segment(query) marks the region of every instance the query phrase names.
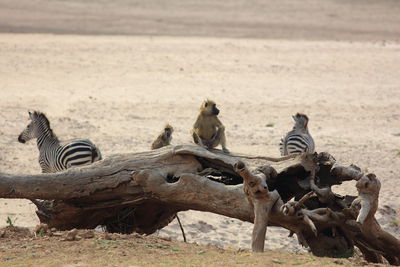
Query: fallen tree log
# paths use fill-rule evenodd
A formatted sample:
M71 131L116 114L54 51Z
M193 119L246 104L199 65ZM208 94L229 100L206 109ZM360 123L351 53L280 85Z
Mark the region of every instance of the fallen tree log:
M391 264L399 265L400 245L399 240L382 230L374 218L379 192L378 186L373 191L365 189L365 180L377 179L371 174L365 175L355 166L346 167L338 165L333 157L327 153L298 155L279 159L228 154L215 150L210 151L195 145L168 146L168 147L141 153L115 155L91 165L58 173L32 175L0 174L0 198L30 198L38 207L37 213L41 222L60 229L85 228L94 228L99 225L104 225L108 231L127 233L135 232L150 234L164 227L174 219L177 212L190 209L211 212L255 223L253 234L253 251L263 251L266 225L284 227L297 236L300 243L308 247L316 255L337 257L352 255L355 246L359 247L367 260L375 262L384 262L383 257ZM350 180L364 181L363 188L360 184L359 196L340 196L332 192L331 186ZM251 190L251 183L256 182L255 177L267 185L261 190Z

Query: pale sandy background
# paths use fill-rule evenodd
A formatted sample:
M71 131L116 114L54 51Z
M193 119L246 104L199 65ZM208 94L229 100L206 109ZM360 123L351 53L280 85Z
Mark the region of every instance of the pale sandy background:
M355 163L365 171L374 172L382 181L379 220L385 228L400 237L395 211L400 208L399 178L400 164L400 2L396 1L191 1L88 1L0 0L0 108L0 172L37 174L40 170L37 160L38 152L34 141L24 145L17 142L17 137L28 122L27 110L36 109L47 113L56 134L62 139L82 137L89 138L97 144L105 157L114 153L143 151L149 149L151 143L167 121L175 127L173 144L191 142L189 130L196 118L198 107L205 98L215 99L221 110L220 117L226 126L228 145L231 151L277 156L280 136L292 128L291 114L304 111L310 118L310 131L315 139L317 151L328 151L341 163ZM179 214L190 242L249 248L252 224L217 215L190 211ZM38 223L33 203L23 200L0 199L0 226L6 225L7 216L15 220L15 225L33 227ZM298 251L295 238L287 238L288 231L271 227L268 231L267 248L283 247ZM156 234L181 239L178 225L174 222ZM334 189L339 193L357 194L353 182Z

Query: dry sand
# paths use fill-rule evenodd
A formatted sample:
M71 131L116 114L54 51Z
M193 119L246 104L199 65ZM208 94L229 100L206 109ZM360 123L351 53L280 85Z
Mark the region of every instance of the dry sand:
M247 27L232 27L241 34L236 35L230 27L216 29L212 21L203 27L196 26L190 31L190 15L181 21L183 27L153 33L158 35L164 33L176 37L156 36L89 35L92 23L80 25L78 21L64 31L50 30L42 25L53 28L58 25L55 18L36 15L36 11L49 9L52 15L54 5L61 5L63 1L55 1L40 8L41 0L36 0L35 12L29 13L24 5L10 8L12 1L0 1L0 31L73 33L82 35L20 34L0 33L0 172L39 174L38 152L34 141L24 145L17 142L17 137L28 122L28 109L41 110L48 115L55 133L62 139L82 137L89 138L97 144L105 157L114 153L133 152L148 150L152 141L167 121L175 127L173 144L191 142L189 131L196 117L198 107L205 98L215 99L221 110L220 117L226 126L228 147L231 151L274 156L279 154L278 144L280 137L292 127L291 114L304 111L310 118L310 130L315 139L317 151L328 151L341 163L355 163L365 171L374 172L382 181L379 219L385 229L400 237L399 227L395 227L396 210L400 209L400 194L398 189L400 166L400 44L397 39L399 29L398 16L393 15L400 5L390 1L369 1L354 13L361 20L352 24L344 18L344 31L338 30L328 22L321 26L327 31L317 31L304 25L317 25L321 18L308 16L304 10L293 18L285 13L289 21L287 28L272 27L280 39L270 33L263 34L241 20L251 20L252 13L264 25L273 25L274 17L264 20L254 6L239 19ZM179 214L190 242L211 243L221 246L249 247L252 225L219 215L190 211ZM4 226L8 216L16 220L15 225L33 227L38 223L33 203L23 200L0 199L0 226ZM269 227L266 248L284 247L295 250L299 248L295 239L286 237L289 231ZM342 1L325 1L317 8L329 13L334 9L350 20L351 16L339 8ZM181 239L179 227L174 222L157 234ZM342 194L357 194L353 183L347 183L334 190ZM152 34L152 27L141 24L126 34ZM216 21L224 14L228 26L236 13L222 13L216 8ZM113 29L100 20L97 33L106 34ZM88 8L88 13L98 18L103 14L95 8ZM27 30L22 27L24 14L32 27ZM154 22L158 18L145 13L152 8L147 6L143 15ZM200 10L201 17L194 16L194 21L201 20L202 16L212 16L204 10ZM68 6L79 9L80 1L70 1ZM306 34L301 35L295 26L296 21ZM255 38L227 38L238 36L250 36ZM76 14L69 10L71 22ZM252 28L259 36L248 34ZM133 28L135 21L127 20ZM211 36L229 36L223 39Z
M400 40L400 4L398 0L281 0L277 1L269 0L167 0L94 0L90 1L80 0L0 0L0 32L38 33L124 35L202 36L305 40L341 40L364 41Z

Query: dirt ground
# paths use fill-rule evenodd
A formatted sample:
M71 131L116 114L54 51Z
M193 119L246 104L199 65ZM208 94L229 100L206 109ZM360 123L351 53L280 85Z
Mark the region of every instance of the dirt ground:
M341 164L354 163L366 172L374 172L381 181L379 221L385 229L400 237L399 223L396 219L400 205L398 185L400 168L400 41L399 1L288 1L270 2L210 1L169 1L137 1L12 1L0 0L0 157L0 172L33 174L41 171L37 162L38 152L34 141L24 145L17 142L17 138L28 122L28 110L41 110L47 114L55 132L62 140L81 137L89 138L98 145L105 157L114 153L137 152L149 149L152 142L167 121L174 126L173 144L192 142L189 133L201 103L206 98L214 99L221 110L220 117L226 127L228 147L232 152L277 156L279 138L293 127L291 115L301 111L310 117L309 127L316 144L316 150L330 152ZM218 215L190 211L179 214L190 242L217 245L221 247L249 248L252 225ZM8 216L19 226L34 227L38 222L33 204L25 200L0 199L0 226L5 226ZM288 231L269 227L266 247L299 251L296 238L287 238ZM175 221L156 235L181 239L179 228ZM333 190L342 194L357 194L353 183L347 183Z
M351 266L369 265L358 256L347 259L337 259L316 257L309 254L290 254L284 251L277 250L254 254L247 250L232 248L222 249L211 245L203 246L174 241L168 238L158 238L134 234L130 235L108 234L100 233L84 230L79 231L75 238L67 232L55 232L50 236L46 234L33 235L24 229L9 227L0 230L0 266L39 266L43 267L58 266L66 267L71 266L150 266L297 266L336 266L340 265Z
M250 1L246 0L217 1L213 0L145 0L116 0L112 1L100 0L93 1L75 0L18 0L0 0L0 32L75 34L95 35L140 35L227 37L303 40L333 40L366 41L400 40L400 3L396 0L354 0L350 1L336 0L304 0L300 1L286 0L274 1L254 0Z

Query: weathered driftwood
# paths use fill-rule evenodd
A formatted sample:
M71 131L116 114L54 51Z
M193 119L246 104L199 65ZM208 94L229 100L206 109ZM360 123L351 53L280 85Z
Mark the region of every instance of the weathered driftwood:
M274 205L280 198L279 194L276 190L272 191L268 191L267 179L273 179L277 174L275 170L271 167L269 168L265 167L262 172L260 169L253 173L248 170L243 162L239 161L234 166L237 173L240 174L244 181L244 191L254 211L254 226L252 234L252 250L255 252L263 252L264 250L265 238L269 215Z
M253 251L262 251L267 225L284 227L297 236L300 243L309 247L314 254L326 256L351 256L355 246L359 247L367 260L375 262L382 262L384 258L392 264L399 264L400 242L388 233L382 230L374 217L378 201L379 187L370 188L370 184L379 184L373 174L365 175L355 166L344 167L336 164L335 159L327 153L307 154L286 158L280 162L270 158L228 155L216 150L209 151L194 145L180 145L147 152L112 156L92 165L60 173L32 175L18 175L0 174L0 198L25 198L33 200L38 208L38 216L42 222L59 229L88 228L104 225L108 231L129 233L134 231L149 234L165 226L174 219L177 212L190 209L211 212L255 223L253 234ZM343 197L333 193L330 186L350 180L358 180L357 186L359 191L359 198L348 196Z

